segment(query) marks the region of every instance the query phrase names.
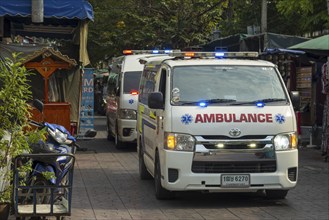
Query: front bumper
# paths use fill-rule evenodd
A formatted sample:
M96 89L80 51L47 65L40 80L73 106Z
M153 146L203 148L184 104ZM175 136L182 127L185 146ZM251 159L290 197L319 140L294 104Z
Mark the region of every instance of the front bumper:
M259 173L255 172L251 173L241 172L232 172L228 174L250 174L250 185L247 187L234 188L222 187L221 182L221 175L229 173L196 173L192 172L192 165L194 153L190 152L182 152L163 150L160 153L162 180L162 186L167 189L173 191L198 190L219 191L247 192L265 189L290 189L296 187L298 172L298 151L296 150L276 152L276 170L273 172L263 172ZM292 169L295 170L296 176L293 182L288 176L288 170ZM171 177L174 170L175 172L176 178Z
M118 132L119 140L122 142L136 142L137 138L136 124L136 120L130 120L122 119L118 119Z

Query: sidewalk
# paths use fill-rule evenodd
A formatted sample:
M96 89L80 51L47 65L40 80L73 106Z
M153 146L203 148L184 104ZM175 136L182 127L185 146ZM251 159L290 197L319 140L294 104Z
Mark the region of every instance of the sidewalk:
M251 210L254 216L261 220L262 213L270 213L274 219L308 219L329 219L328 210L329 163L324 161L321 155L321 150L314 148L301 147L299 150L299 164L298 183L296 187L289 192L287 199L273 204L265 200L260 199L248 200L251 206L247 205L242 199L240 204L240 199L232 200L227 207L228 201L225 200L225 205L220 206L221 200L216 198L217 204L210 206L200 206L195 203L182 200L178 200L173 202L159 201L155 200L153 196L153 181L141 183L138 177L138 158L135 150L117 151L106 139L106 126L104 122L104 117L100 116L96 118L96 129L98 133L95 139L90 141L81 142L82 147L88 147L90 151L77 153L77 162L75 167L74 186L71 217L66 217L65 220L74 220L137 219L143 219L150 214L156 219L170 219L163 210L168 210L173 213L180 214L180 211L188 213L193 213L197 209L194 207L201 207L197 212L202 216L198 219L205 219L209 212L216 212L216 216L223 210L230 210L230 213L236 217L239 213L235 209ZM203 202L213 204L213 200L209 199ZM13 215L8 219L12 220L16 218ZM200 209L204 210L204 214L200 214ZM245 219L243 217L231 219ZM258 206L262 207L260 210Z
M323 156L321 156L321 150L317 148L312 148L303 147L299 148L299 167L301 168L305 168L305 167L309 169L321 170L328 173L329 162L325 162Z

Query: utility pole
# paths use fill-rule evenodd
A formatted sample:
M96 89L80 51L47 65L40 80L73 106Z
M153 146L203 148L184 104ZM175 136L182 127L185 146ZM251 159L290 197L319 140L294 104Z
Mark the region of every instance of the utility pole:
M267 0L262 0L262 4L261 19L261 33L265 34L264 35L264 49L267 48L268 48L268 43L267 26Z
M32 9L31 14L33 24L34 23L43 23L44 19L44 1L42 0L29 0L33 2L31 2Z

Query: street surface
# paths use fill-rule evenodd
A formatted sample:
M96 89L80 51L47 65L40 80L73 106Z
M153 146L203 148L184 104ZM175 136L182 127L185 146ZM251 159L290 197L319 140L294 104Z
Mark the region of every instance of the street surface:
M285 200L268 200L262 195L254 193L228 193L206 194L191 192L179 193L176 199L159 201L154 197L154 180L143 181L139 179L138 168L138 159L136 151L136 146L132 145L123 150L117 150L112 142L106 140L106 121L105 116L95 116L95 127L98 133L95 139L90 141L79 141L80 145L89 149L85 152L77 152L76 156L77 160L74 172L73 208L71 217L65 217L65 220L70 220L140 219L184 219L188 220L193 219L228 219L232 220L239 219L306 219L329 219L329 207L328 203L329 185L328 164L322 160L320 150L312 148L301 148L299 152L300 157L299 181L296 188L290 191Z

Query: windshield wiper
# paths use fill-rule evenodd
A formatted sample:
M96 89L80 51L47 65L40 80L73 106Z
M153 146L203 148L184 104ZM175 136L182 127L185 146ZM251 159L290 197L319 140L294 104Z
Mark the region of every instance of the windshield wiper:
M263 99L255 101L256 102L265 102L263 103L277 102L288 101L286 99L278 98L265 98L267 99Z
M208 100L204 100L189 102L182 102L182 105L189 105L203 103L211 104L212 103L225 103L236 102L236 100L232 99L206 99Z
M276 102L280 102L284 101L287 102L287 100L286 99L278 98L267 98L265 99L256 100L252 101L244 102L238 102L230 104L232 105L240 105L251 104L255 104L259 102L265 103Z

